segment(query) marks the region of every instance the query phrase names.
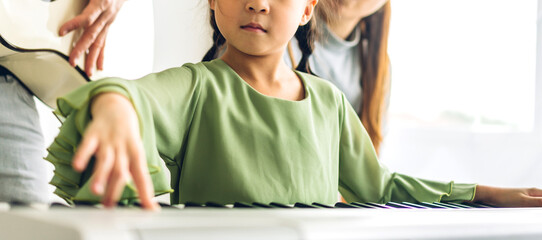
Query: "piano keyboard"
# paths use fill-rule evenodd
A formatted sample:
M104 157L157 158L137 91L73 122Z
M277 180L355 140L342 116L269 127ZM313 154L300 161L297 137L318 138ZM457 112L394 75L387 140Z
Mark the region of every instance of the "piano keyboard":
M179 239L542 239L542 208L498 208L477 204L391 202L386 204L368 203L339 203L328 205L319 203L305 204L300 203L288 205L277 203L239 203L223 205L210 202L205 204L189 203L181 205L172 205L162 204L162 209L157 212L145 211L136 206L120 206L114 209L103 209L99 206L92 206L81 204L73 207L57 204L49 206L30 205L18 203L0 204L0 239L75 239L96 240L121 239L156 240Z
M304 208L323 208L327 209L336 208L349 208L372 209L457 209L490 208L496 208L492 206L476 203L433 202L435 203L423 202L416 203L406 202L399 203L395 202L391 202L384 204L369 202L365 203L355 202L350 203L338 202L332 205L324 204L315 202L311 204L301 203L289 204L285 204L273 202L269 203L261 203L257 202L251 203L237 202L233 204L221 204L212 202L208 202L203 204L191 202L185 204L173 205L162 203L160 204L162 208L180 209L197 208L221 208L225 209L232 208L244 208L267 209L281 209ZM48 209L66 208L67 209L84 207L97 208L102 208L98 205L82 203L72 206L56 203L49 205L35 204L31 204L19 202L11 202L9 203L0 203L0 211L21 208ZM118 205L122 208L141 207L138 202L131 206Z

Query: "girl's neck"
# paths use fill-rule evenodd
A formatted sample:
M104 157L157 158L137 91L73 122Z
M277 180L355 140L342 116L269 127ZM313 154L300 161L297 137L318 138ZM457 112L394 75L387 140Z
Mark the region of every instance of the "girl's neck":
M297 74L290 69L283 61L283 52L280 52L259 56L250 55L242 52L230 45L228 45L224 54L221 58L228 65L246 82L259 92L265 95L295 101L303 99L305 95L303 85Z

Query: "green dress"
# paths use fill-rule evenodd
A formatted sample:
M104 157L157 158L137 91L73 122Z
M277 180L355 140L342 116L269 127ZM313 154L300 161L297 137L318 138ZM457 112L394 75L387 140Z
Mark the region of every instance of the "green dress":
M341 92L328 82L311 75L297 72L304 85L306 96L302 101L290 101L267 96L259 93L238 76L224 61L217 60L195 64L188 64L131 81L113 78L92 82L59 99L57 113L63 122L59 135L48 149L49 153L46 159L55 165L55 175L50 183L57 187L55 193L69 202L78 201L100 201L89 190L89 181L92 171L93 159L84 173L77 173L71 167L71 160L76 147L81 141L81 135L90 120L89 101L95 95L104 92L116 92L127 96L133 104L139 117L141 135L156 195L171 192L171 203L200 202L210 201L219 203L248 202L310 203L317 202L330 204L336 202L338 189L347 201L374 202L403 201L460 201L474 199L475 184L458 184L425 180L391 172L379 162L369 137L356 114ZM128 184L123 193L122 199L134 199L137 195L132 184ZM171 182L167 183L167 176L160 166L162 159L171 173Z

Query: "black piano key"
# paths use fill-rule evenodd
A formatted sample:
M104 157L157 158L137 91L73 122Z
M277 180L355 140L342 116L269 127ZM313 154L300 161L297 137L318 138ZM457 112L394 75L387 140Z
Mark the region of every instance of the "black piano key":
M166 203L158 202L158 205L162 208L174 208L179 209L171 205ZM133 205L137 207L140 207L141 209L142 205L140 202L134 202Z
M355 205L342 202L338 202L335 204L335 208L363 208Z
M274 202L272 202L268 205L279 208L293 208L293 207L288 205Z
M311 205L303 203L298 202L294 204L294 207L297 208L318 208L318 207Z
M446 209L448 208L440 205L439 205L427 202L421 202L417 203L417 204L431 208Z
M203 205L198 203L192 202L186 202L185 204L184 202L184 207L187 208L194 207L198 208L199 207L204 207Z
M414 207L403 204L394 202L389 202L385 204L385 205L395 208L408 209L412 209L416 207Z
M351 204L359 207L373 209L377 209L381 207L376 207L371 205L365 204L367 203L355 202L351 202L353 203L349 203Z
M77 208L99 208L96 203L90 202L80 201L76 201L78 202L74 202L74 207Z
M388 206L384 204L374 203L372 202L369 202L365 203L365 204L379 208L392 209L393 207Z
M433 204L439 205L445 207L445 208L454 209L460 209L460 207L454 206L453 205L441 202L433 202Z
M416 208L423 209L428 209L431 207L424 206L419 204L408 202L403 202L400 204L402 204Z
M205 205L206 207L217 208L228 208L225 205L213 202L206 202Z
M458 203L450 202L446 202L446 204L447 204L458 207L459 208L473 208L473 207L466 205Z
M235 202L233 206L235 208L256 208L252 205L247 203L241 202Z
M315 202L313 202L312 205L317 207L324 208L335 208L332 206L328 205Z
M256 207L265 208L278 208L267 204L257 202L253 202L252 205Z
M10 209L21 208L29 208L31 207L31 203L19 201L11 201L8 203L10 207Z
M467 202L463 203L463 204L474 207L475 208L494 208L496 207L484 204L476 203L468 202Z

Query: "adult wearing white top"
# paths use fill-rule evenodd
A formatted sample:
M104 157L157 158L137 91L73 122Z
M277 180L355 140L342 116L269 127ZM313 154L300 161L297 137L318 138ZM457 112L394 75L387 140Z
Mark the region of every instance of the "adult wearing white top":
M3 68L0 72L0 110L1 114L0 121L0 202L48 203L51 199L48 183L50 174L46 161L42 159L44 151L44 140L40 125L39 117L33 97L8 71ZM95 68L103 70L105 42L109 27L115 18L125 0L91 0L81 14L70 20L60 27L58 34L62 36L76 29L84 29L83 33L75 45L69 56L70 63L74 66L79 58L85 57L85 70L88 75L92 75Z

